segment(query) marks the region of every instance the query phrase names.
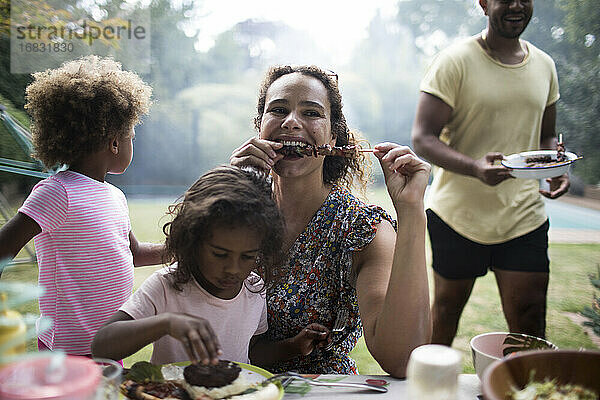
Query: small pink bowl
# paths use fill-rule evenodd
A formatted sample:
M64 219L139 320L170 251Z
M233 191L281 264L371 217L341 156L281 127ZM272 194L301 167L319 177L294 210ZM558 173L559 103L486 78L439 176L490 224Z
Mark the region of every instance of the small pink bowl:
M50 352L46 355L22 360L7 365L0 370L0 399L7 400L82 400L93 399L101 377L100 368L89 358L77 356L66 356L62 364L52 373L48 373L48 368L53 357Z

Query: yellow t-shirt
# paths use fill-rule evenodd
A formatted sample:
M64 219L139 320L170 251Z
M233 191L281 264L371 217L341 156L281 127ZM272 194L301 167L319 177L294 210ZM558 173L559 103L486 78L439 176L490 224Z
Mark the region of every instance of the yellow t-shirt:
M420 90L438 97L452 108L451 117L440 136L441 140L457 151L477 160L489 152L496 151L507 155L519 152L539 149L542 117L546 107L556 102L559 96L557 75L553 60L548 55L524 40L529 55L519 64L505 65L491 58L481 47L474 37L445 49L433 60L422 81ZM458 233L474 241L485 244L501 243L527 233L539 227L547 219L540 194L538 180L510 179L495 186L490 186L473 177L458 174L436 167L432 186L428 194L427 205Z

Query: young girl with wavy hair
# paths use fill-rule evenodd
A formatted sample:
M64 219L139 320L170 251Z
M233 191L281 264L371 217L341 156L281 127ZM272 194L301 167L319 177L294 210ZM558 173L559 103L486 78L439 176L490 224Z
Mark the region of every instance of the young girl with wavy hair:
M264 287L274 276L274 267L283 263L282 250L283 221L272 197L270 183L266 175L253 169L222 166L207 172L187 190L182 202L170 207L173 220L165 225L167 255L172 264L150 276L96 336L93 346L94 355L116 359L129 356L148 344L155 342L151 362L157 364L187 361L216 362L218 358L248 363L248 348L253 345L254 337L267 331L267 312ZM299 346L311 339L307 330L291 340Z

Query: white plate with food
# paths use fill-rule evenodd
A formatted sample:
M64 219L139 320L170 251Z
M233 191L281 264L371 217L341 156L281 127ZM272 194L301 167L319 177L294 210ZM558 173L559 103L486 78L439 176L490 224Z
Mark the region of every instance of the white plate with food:
M218 366L190 366L186 363L169 364L161 366L155 366L146 362L136 363L124 378L121 388L122 393L129 399L162 399L166 398L185 399L197 399L208 400L225 398L235 400L281 400L284 394L282 386L277 383L266 382L265 379L273 376L270 372L255 366L246 364L221 361ZM130 374L133 369L136 373Z
M531 179L540 179L556 177L562 175L568 171L569 167L572 163L580 158L582 158L571 152L564 152L564 160L558 161L558 152L555 150L539 150L537 151L529 151L508 155L501 163L503 166L511 169L511 175L516 178Z

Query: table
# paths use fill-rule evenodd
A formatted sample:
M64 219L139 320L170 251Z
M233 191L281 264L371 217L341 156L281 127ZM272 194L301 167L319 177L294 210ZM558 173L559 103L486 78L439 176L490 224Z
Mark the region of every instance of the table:
M388 393L379 393L372 391L360 391L356 389L348 388L337 388L317 387L311 386L309 389L306 384L297 383L293 383L289 385L284 396L284 400L296 399L315 400L344 399L351 400L357 399L386 400L384 399L409 400L408 393L408 385L406 380L393 378L385 375L318 375L319 380L328 380L342 382L359 382L364 383L368 380L383 380L387 382ZM481 385L478 377L474 374L459 374L459 388L457 400L477 400L481 392Z

